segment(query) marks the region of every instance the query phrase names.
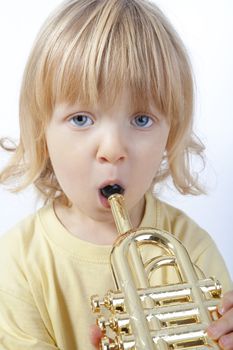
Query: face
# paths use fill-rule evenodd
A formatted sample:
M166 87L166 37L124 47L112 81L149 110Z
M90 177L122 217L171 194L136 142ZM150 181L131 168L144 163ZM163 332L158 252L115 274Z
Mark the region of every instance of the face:
M56 106L46 133L48 150L55 174L62 189L72 204L72 210L99 221L112 218L107 201L101 194L100 189L107 185L120 184L124 189L124 194L127 206L130 214L137 210L143 199L145 193L150 187L161 162L166 146L169 130L169 126L164 117L157 113L155 106L151 105L145 110L132 110L129 94L125 89L118 97L112 106L107 109L100 104L92 106L87 106L77 103L71 106L62 104Z

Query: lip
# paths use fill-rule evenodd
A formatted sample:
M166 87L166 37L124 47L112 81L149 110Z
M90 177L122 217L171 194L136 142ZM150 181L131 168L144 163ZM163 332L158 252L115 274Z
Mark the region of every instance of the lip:
M121 180L115 179L113 180L107 180L102 183L99 187L99 190L109 185L112 185L117 184L123 188L125 189L126 188L124 184L123 184Z
M103 188L107 186L117 184L123 188L124 188L125 191L125 187L121 181L117 179L113 179L115 180L107 180L102 183L99 187L98 190L98 194L100 202L104 207L109 209L110 207L110 205L108 199L102 195L101 190Z
M107 198L106 198L101 194L100 189L98 192L99 200L102 206L107 209L110 209L110 204Z

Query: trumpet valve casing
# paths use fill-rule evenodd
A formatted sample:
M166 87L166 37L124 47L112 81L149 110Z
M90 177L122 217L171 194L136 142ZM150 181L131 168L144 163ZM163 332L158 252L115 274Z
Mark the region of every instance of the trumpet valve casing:
M110 259L113 278L116 287L115 291L109 290L102 299L95 295L91 298L92 311L99 314L97 318L97 324L104 334L100 346L100 350L149 350L196 349L200 350L209 349L219 349L218 345L207 336L206 329L211 322L219 317L217 308L221 295L221 284L213 278L200 277L195 269L185 248L171 233L153 228L132 228L122 195L113 194L109 199L119 236L113 246ZM176 283L162 285L156 284L152 277L156 271L167 268L173 269L177 279ZM140 252L143 247L156 252L158 247L163 251L162 255L151 257L147 260Z

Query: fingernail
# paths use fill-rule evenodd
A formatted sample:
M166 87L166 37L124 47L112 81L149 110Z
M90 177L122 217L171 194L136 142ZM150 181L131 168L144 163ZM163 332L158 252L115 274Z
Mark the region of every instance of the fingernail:
M222 302L220 302L218 306L218 312L221 314L219 315L223 315L225 310L224 309Z
M229 335L226 335L221 337L219 342L221 347L225 349L231 348L231 342L228 336Z

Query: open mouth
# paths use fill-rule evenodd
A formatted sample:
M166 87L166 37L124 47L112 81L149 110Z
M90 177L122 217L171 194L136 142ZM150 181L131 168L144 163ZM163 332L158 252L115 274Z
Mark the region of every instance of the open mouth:
M117 184L112 184L114 185L108 185L100 189L100 193L106 198L110 197L111 195L116 193L120 194L124 194L124 189L121 185Z

